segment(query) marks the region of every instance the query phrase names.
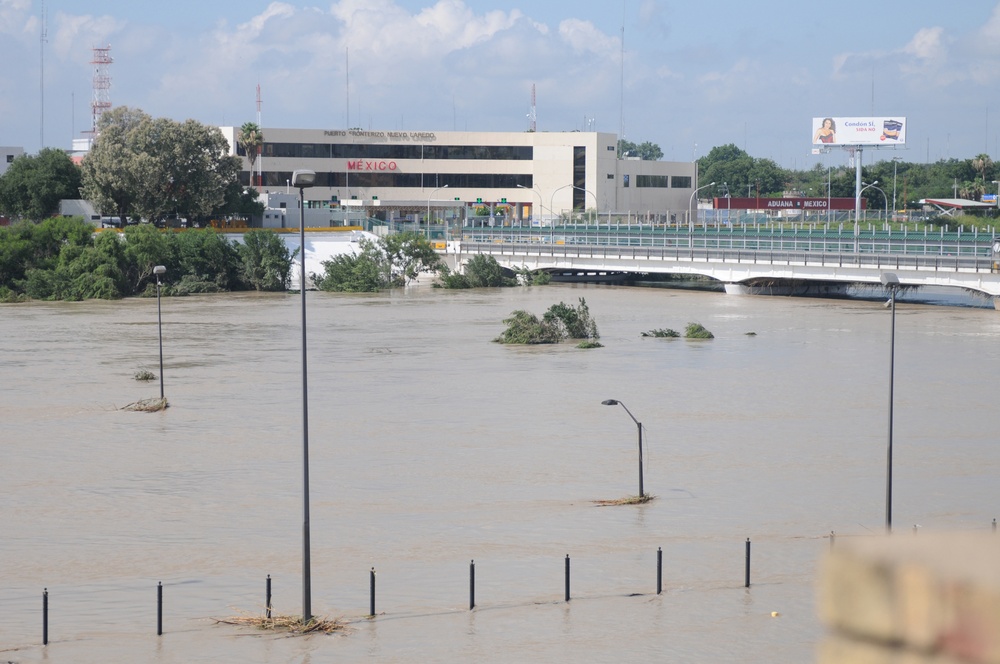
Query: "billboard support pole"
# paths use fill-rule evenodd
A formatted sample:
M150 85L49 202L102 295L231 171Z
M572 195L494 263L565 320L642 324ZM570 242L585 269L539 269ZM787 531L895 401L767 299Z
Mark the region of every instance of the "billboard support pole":
M861 146L855 146L855 208L854 251L856 255L859 250L859 228L861 204L862 172L861 166L863 150Z

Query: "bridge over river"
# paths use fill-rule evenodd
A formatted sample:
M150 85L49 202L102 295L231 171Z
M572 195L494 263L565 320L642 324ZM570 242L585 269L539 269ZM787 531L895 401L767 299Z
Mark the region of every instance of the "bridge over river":
M546 228L463 228L461 240L448 241L446 251L453 263L464 262L476 254L492 255L503 267L542 270L559 275L600 278L634 274L665 274L698 275L720 280L728 293L772 293L833 294L863 284L879 285L883 273L892 272L904 287L936 286L960 288L1000 297L1000 235L974 230L891 230L873 227L855 229L853 225L830 227L803 225L792 227L761 224L695 228L613 224Z

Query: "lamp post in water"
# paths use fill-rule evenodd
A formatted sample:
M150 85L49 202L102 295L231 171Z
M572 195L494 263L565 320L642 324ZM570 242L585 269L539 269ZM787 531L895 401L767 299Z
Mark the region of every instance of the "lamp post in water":
M295 170L292 175L292 186L299 189L300 207L300 275L302 374L303 456L303 623L311 622L311 574L310 541L309 481L308 420L307 353L306 318L306 281L304 227L304 189L315 185L316 173L310 170Z
M159 348L160 399L164 400L163 354L162 339L161 295L161 284L160 275L166 273L166 267L162 265L158 265L153 268L153 273L156 277L157 297L158 330Z
M900 283L896 274L886 272L880 275L880 282L890 290L890 296L889 305L891 309L890 357L889 374L888 425L887 459L886 486L886 534L892 534L892 478L893 456L893 413L894 363L895 311L896 294Z
M638 443L639 475L639 497L644 499L643 476L642 443L642 424L634 417L625 404L617 400L611 399L602 401L602 405L611 406L619 405L623 407L630 417L636 423L638 430Z

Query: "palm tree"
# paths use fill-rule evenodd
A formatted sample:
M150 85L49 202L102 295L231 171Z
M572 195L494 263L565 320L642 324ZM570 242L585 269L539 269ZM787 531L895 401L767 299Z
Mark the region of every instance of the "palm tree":
M244 149L250 164L250 185L254 186L253 175L254 177L254 166L260 154L264 139L260 128L256 123L250 122L246 122L241 127L237 139L240 146Z
M993 167L993 161L988 154L983 153L978 155L970 161L974 170L976 170L985 184L986 178L986 172Z

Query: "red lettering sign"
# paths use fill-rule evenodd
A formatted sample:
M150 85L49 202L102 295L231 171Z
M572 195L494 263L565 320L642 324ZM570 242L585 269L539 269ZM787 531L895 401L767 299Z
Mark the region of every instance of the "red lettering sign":
M346 164L347 171L393 171L397 170L397 163L394 161L380 161L358 160L348 160Z

